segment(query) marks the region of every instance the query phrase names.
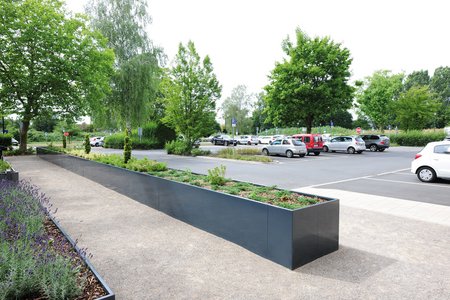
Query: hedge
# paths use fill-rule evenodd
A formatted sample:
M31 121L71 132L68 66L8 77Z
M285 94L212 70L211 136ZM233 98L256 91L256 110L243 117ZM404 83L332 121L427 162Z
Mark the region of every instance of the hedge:
M437 132L431 132L413 131L409 131L389 136L392 143L398 144L400 146L424 146L430 142L438 141L442 141L445 137L445 133L441 131Z
M0 134L0 146L6 147L10 147L12 144L12 135L10 134Z

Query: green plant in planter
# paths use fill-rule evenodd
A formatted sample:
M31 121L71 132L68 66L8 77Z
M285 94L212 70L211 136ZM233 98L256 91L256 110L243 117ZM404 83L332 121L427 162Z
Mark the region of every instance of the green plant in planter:
M207 180L213 185L224 185L226 182L227 181L225 177L226 170L226 166L222 165L218 166L220 167L215 167L215 168L208 170Z
M6 161L0 160L0 172L4 172L10 168L9 164Z
M63 135L63 141L62 139L63 145L64 150L67 146L67 140L65 135Z
M131 142L128 131L126 129L126 134L124 140L124 161L125 165L129 161L131 157L131 153L132 149Z
M85 150L86 155L87 154L89 154L91 150L91 148L89 136L87 133L85 136L84 144Z

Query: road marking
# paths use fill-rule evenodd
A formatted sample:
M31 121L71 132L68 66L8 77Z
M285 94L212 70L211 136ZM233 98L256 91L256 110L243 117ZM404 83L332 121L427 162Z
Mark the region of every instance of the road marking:
M302 187L300 188L313 188L328 185L336 184L346 182L354 181L368 178L374 175L368 175L370 176L365 176L354 178L353 178L342 180L330 182L314 185L313 185Z
M410 168L405 168L407 169L402 169L394 171L387 172L381 173L374 175L371 176L381 176L385 175L392 174L405 171L410 170Z
M416 185L432 187L439 187L446 188L450 188L450 186L436 184L422 183L407 182L395 180L382 179L376 178L371 178L367 177L369 178L364 178L370 180L381 181L397 183L409 184Z

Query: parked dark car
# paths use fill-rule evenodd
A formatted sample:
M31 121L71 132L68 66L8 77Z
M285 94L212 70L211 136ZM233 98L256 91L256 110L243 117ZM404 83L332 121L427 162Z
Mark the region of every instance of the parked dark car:
M367 149L368 149L373 152L379 151L382 152L390 147L390 140L387 136L383 135L361 135L361 137L364 141Z
M232 139L229 135L220 134L222 135L218 135L214 136L211 140L211 143L215 145L226 145L224 146L233 145L237 145L237 143L236 139Z

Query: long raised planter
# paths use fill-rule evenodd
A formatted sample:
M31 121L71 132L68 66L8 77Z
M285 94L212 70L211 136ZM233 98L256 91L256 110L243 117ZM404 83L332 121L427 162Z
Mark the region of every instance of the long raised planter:
M294 210L286 209L240 197L210 190L145 174L47 150L43 148L37 148L37 154L41 158L89 179L180 220L237 244L263 257L289 268L294 269L339 249L339 200L321 197L325 202Z

